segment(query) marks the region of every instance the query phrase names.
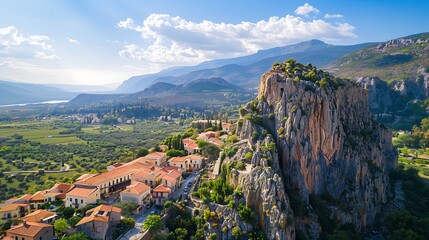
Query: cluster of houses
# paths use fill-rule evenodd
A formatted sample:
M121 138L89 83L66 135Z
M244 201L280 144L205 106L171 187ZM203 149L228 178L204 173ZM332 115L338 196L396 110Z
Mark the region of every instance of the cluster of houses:
M78 121L84 124L99 124L102 122L102 118L100 118L96 115L98 114L72 114L74 115L70 115L68 118L75 121ZM122 117L118 117L116 121L120 124L136 124L136 118L129 118L127 119Z
M41 209L47 203L60 200L64 202L66 207L81 208L91 205L96 206L99 201L114 194L119 194L121 201L133 201L139 206L134 212L137 213L153 202L158 205L162 205L181 185L183 172L201 169L203 162L203 157L193 154L183 157L175 157L168 159L165 152L154 152L127 163L118 163L108 166L106 172L95 174L85 174L81 176L73 183L57 183L50 189L37 192L33 195L27 194L18 198L12 198L0 205L0 224L15 220L21 220L21 224L6 231L6 239L32 239L36 240L43 239L53 239L53 228L52 224L58 216L55 212ZM94 239L105 239L121 219L121 208L105 205L101 205L88 211L85 216L76 226L78 232L82 232Z

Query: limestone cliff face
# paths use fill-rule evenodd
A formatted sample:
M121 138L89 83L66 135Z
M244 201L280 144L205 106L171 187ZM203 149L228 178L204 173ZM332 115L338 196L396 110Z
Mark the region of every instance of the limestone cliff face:
M270 72L263 75L259 88L258 97L266 100L267 104L274 108L266 113L275 113L275 133L280 154L280 165L287 184L298 190L304 201L308 203L310 194L320 195L327 194L332 198L340 201L349 211L345 213L358 231L374 223L384 204L387 204L391 196L388 175L389 171L397 167L397 154L391 143L391 132L376 122L370 112L368 105L368 92L350 81L337 88L329 87L322 88L311 82L305 81L296 82L276 72Z
M242 116L246 116L240 123L236 134L243 141L247 139L249 145L258 150L252 155L251 164L270 170L274 174L278 173L283 180L276 180L274 185L275 191L269 186L261 187L266 175L265 170L255 170L239 180L235 179L235 184L250 187L248 203L259 202L258 211L265 211L266 194L279 196L280 188L292 190L297 196L278 197L277 199L285 199L289 207L289 199L298 197L305 206L306 217L298 216L295 209L287 207L281 214L293 220L294 228L281 228L304 232L309 239L318 239L321 231L317 215L312 206L311 196L323 196L329 199L328 206L331 220L343 224L352 224L358 232L375 223L385 207L390 204L393 195L389 181L388 173L397 167L397 153L392 144L390 131L375 121L369 110L368 89L363 89L353 82L347 81L335 86L331 85L321 87L310 81L297 81L297 77L271 70L262 76L258 93L259 103L249 103L241 112ZM276 152L260 153L260 146L267 146L266 138L270 139L270 133L276 144ZM283 218L275 218L277 222L263 222L267 227L282 225ZM290 233L288 237L294 238ZM290 215L294 212L294 218ZM267 162L267 158L272 160Z
M378 112L385 112L392 107L395 101L395 97L394 94L386 82L376 77L361 77L356 80L356 83L363 88L368 90L368 94L369 106L371 110Z

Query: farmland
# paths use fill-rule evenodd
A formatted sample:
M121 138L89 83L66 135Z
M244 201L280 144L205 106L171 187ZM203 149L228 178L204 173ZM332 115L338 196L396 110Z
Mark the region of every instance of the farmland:
M78 122L58 119L35 120L12 123L0 123L0 199L6 199L27 192L34 192L42 186L47 187L57 181L71 181L81 174L87 172L100 172L105 171L107 166L118 161L128 161L134 158L138 149L142 147L150 148L155 146L169 135L183 132L187 127L178 124L153 121L147 121L139 122L135 125L83 125ZM71 171L56 173L47 171L60 171L64 163Z

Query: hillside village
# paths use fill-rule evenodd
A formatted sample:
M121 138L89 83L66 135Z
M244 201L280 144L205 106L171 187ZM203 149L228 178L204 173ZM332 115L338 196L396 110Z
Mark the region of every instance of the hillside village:
M105 172L99 173L87 173L80 176L72 183L57 183L51 188L14 198L9 199L0 205L0 225L10 225L10 229L4 229L4 239L10 240L15 239L52 239L56 236L53 224L60 218L59 210L72 209L71 217L79 220L78 222L71 224L72 228L61 230L61 236L77 233L82 233L93 239L114 239L115 233L121 224L121 220L130 215L118 207L118 203L133 202L135 207L131 214L141 214L152 209L152 205L161 206L169 199L176 198L188 198L187 194L188 188L192 186L193 177L184 187L184 177L193 176L207 164L209 160L201 155L201 142L210 143L219 147L227 141L228 135L234 129L234 125L229 123L223 123L221 131L208 131L198 134L197 139L186 138L182 140L183 146L186 156L168 157L166 152L170 147L166 145L161 145L157 148L161 151L153 151L143 157L139 157L129 162L118 162L108 166ZM221 124L214 121L201 120L192 122L191 126L199 125L201 129L206 129L208 124Z

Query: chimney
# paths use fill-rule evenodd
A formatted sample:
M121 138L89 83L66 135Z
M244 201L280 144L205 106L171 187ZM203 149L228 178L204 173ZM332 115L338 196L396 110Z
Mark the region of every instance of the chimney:
M27 222L25 221L27 220L23 220L23 224L26 228L28 226Z

